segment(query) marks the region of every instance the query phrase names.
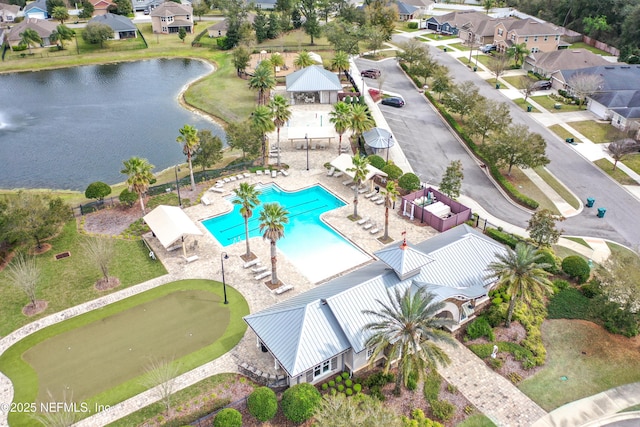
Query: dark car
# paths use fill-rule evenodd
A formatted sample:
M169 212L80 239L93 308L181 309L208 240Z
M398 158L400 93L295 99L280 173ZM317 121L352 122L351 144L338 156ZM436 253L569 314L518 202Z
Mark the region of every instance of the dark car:
M370 78L375 79L381 76L381 71L377 69L368 69L366 70L361 71L361 76Z
M540 80L540 81L535 82L533 88L535 90L546 90L551 89L552 85L551 81L544 80Z
M384 105L388 105L398 108L404 107L405 103L403 99L398 97L388 97L390 98L385 98L380 102Z
M497 49L496 45L488 44L483 46L480 49L480 51L484 53L488 53Z

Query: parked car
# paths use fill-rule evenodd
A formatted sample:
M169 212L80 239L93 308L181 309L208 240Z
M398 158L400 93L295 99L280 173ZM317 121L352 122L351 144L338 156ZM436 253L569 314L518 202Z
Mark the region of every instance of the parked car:
M369 69L361 71L361 75L362 77L366 77L376 79L381 76L381 71L378 69Z
M386 98L383 98L381 102L383 105L387 105L399 108L404 107L405 103L403 99L399 97L390 97Z
M547 80L540 80L536 82L535 81L533 88L535 90L546 90L551 89L552 85L552 82Z
M488 53L497 49L496 45L490 44L489 44L482 46L480 49L480 51L484 53Z

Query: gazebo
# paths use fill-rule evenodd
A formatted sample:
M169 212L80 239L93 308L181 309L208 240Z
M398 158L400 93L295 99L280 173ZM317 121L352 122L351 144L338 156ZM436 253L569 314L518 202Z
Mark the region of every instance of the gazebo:
M286 78L286 89L290 96L290 100L291 104L311 103L332 104L338 102L338 92L342 91L342 86L338 76L334 73L329 71L318 65L312 65L290 74Z
M367 146L373 148L375 154L377 154L383 150L386 150L387 154L387 162L388 160L389 149L395 145L395 142L391 133L389 130L377 127L363 133L363 137Z
M172 206L160 205L143 217L143 219L150 228L163 247L168 250L176 245L177 241L182 246L184 258L187 258L184 237L190 235L202 235L202 233L196 225L184 212L180 207Z

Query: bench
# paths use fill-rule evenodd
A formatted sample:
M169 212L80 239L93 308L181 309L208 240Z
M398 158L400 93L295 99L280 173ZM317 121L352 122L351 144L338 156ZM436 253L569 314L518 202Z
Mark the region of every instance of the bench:
M266 271L260 274L255 276L255 280L260 280L265 278L272 274L271 273L270 271Z
M252 260L243 264L243 268L247 268L260 264L260 260L257 258L256 258Z
M285 286L281 286L274 291L275 294L279 295L283 293L293 289L295 287L292 285L287 285Z
M186 258L185 258L187 263L190 263L195 261L199 259L199 256L197 255L193 255Z

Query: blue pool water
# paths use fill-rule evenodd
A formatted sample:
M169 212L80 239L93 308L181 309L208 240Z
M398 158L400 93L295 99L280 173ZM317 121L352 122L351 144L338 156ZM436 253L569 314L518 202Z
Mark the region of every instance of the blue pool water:
M294 192L286 192L273 183L259 188L261 192L259 198L261 202L254 211L249 221L249 232L250 238L263 236L259 228L259 218L263 203L279 202L289 213L289 222L285 227L284 237L277 242L278 249L296 266L298 270L314 283L370 260L369 256L340 235L320 219L320 214L344 206L345 202L339 199L322 187L318 185ZM223 247L245 240L244 220L240 214L240 205L234 205L233 211L201 222ZM269 243L253 240L252 245ZM268 265L268 260L262 260L264 265ZM230 196L229 203L234 199Z

